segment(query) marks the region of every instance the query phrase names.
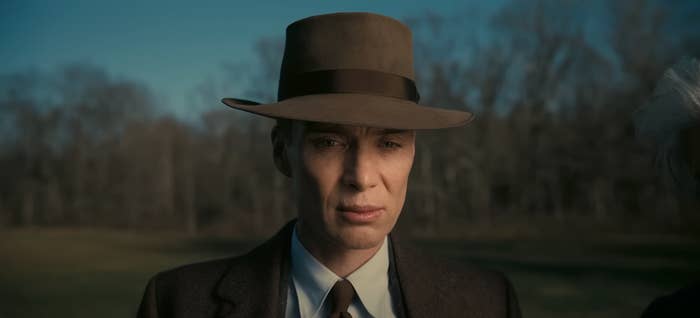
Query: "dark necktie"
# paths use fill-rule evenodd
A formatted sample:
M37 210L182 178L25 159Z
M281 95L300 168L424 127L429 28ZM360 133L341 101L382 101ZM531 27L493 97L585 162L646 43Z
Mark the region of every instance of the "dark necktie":
M336 282L330 292L328 297L331 302L331 310L330 318L353 318L347 311L348 308L355 294L355 291L351 283L347 280L341 280Z

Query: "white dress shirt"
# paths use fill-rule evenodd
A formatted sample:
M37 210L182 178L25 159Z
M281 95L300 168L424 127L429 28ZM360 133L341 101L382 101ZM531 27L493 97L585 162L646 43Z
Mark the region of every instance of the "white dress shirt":
M326 299L333 285L342 278L338 276L312 256L299 240L295 227L293 231L291 242L291 271L285 315L286 318L326 318L331 313L330 303L326 303ZM345 278L352 283L357 295L353 300L348 310L353 318L376 317L395 317L389 290L388 278L389 258L387 237L376 254L355 271Z

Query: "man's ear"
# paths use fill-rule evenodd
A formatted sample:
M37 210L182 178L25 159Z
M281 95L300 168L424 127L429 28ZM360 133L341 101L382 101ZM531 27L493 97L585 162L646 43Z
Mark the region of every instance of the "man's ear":
M273 157L275 165L280 172L286 176L291 178L292 174L287 151L287 143L285 139L290 136L283 136L280 130L279 126L275 126L272 130L271 134L271 138L273 149Z

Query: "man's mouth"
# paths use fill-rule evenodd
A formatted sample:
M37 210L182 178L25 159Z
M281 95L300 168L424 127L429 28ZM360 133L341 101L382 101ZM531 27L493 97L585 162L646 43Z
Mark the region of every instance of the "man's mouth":
M365 213L373 212L379 210L383 209L382 208L381 206L371 205L340 205L337 209L343 212Z
M368 223L373 221L377 219L384 210L384 208L380 206L372 205L340 205L337 209L341 214L345 220L351 223Z

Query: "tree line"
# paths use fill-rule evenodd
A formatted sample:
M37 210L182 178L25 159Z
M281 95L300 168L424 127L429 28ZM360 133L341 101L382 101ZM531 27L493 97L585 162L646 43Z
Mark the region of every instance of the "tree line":
M699 206L678 200L653 170L653 151L637 140L631 119L634 111L646 101L663 70L684 55L700 56L700 23L677 14L683 2L666 5L651 1L618 1L601 9L606 17L591 31L579 10L587 5L582 1L512 2L484 20L479 29L465 22L476 14L461 12L449 17L430 13L404 20L413 29L418 83L423 103L472 111L478 118L466 128L420 133L404 214L402 227L430 234L459 230L460 223L494 226L508 222L526 223L536 220L603 222L623 226L639 222L667 226L697 225ZM200 120L186 122L164 114L158 100L145 84L113 77L98 66L75 63L52 72L26 71L0 77L0 224L7 226L44 226L57 225L179 229L194 234L201 231L220 231L245 235L267 234L295 215L289 191L289 180L274 169L269 136L272 120L250 116L222 107L202 113ZM224 81L202 83L190 103L217 106L220 98L239 92L254 100L273 102L284 39L266 38L258 41L256 68L247 70L234 63L223 69ZM234 77L247 79L245 83L229 80ZM590 31L604 36L590 37Z

